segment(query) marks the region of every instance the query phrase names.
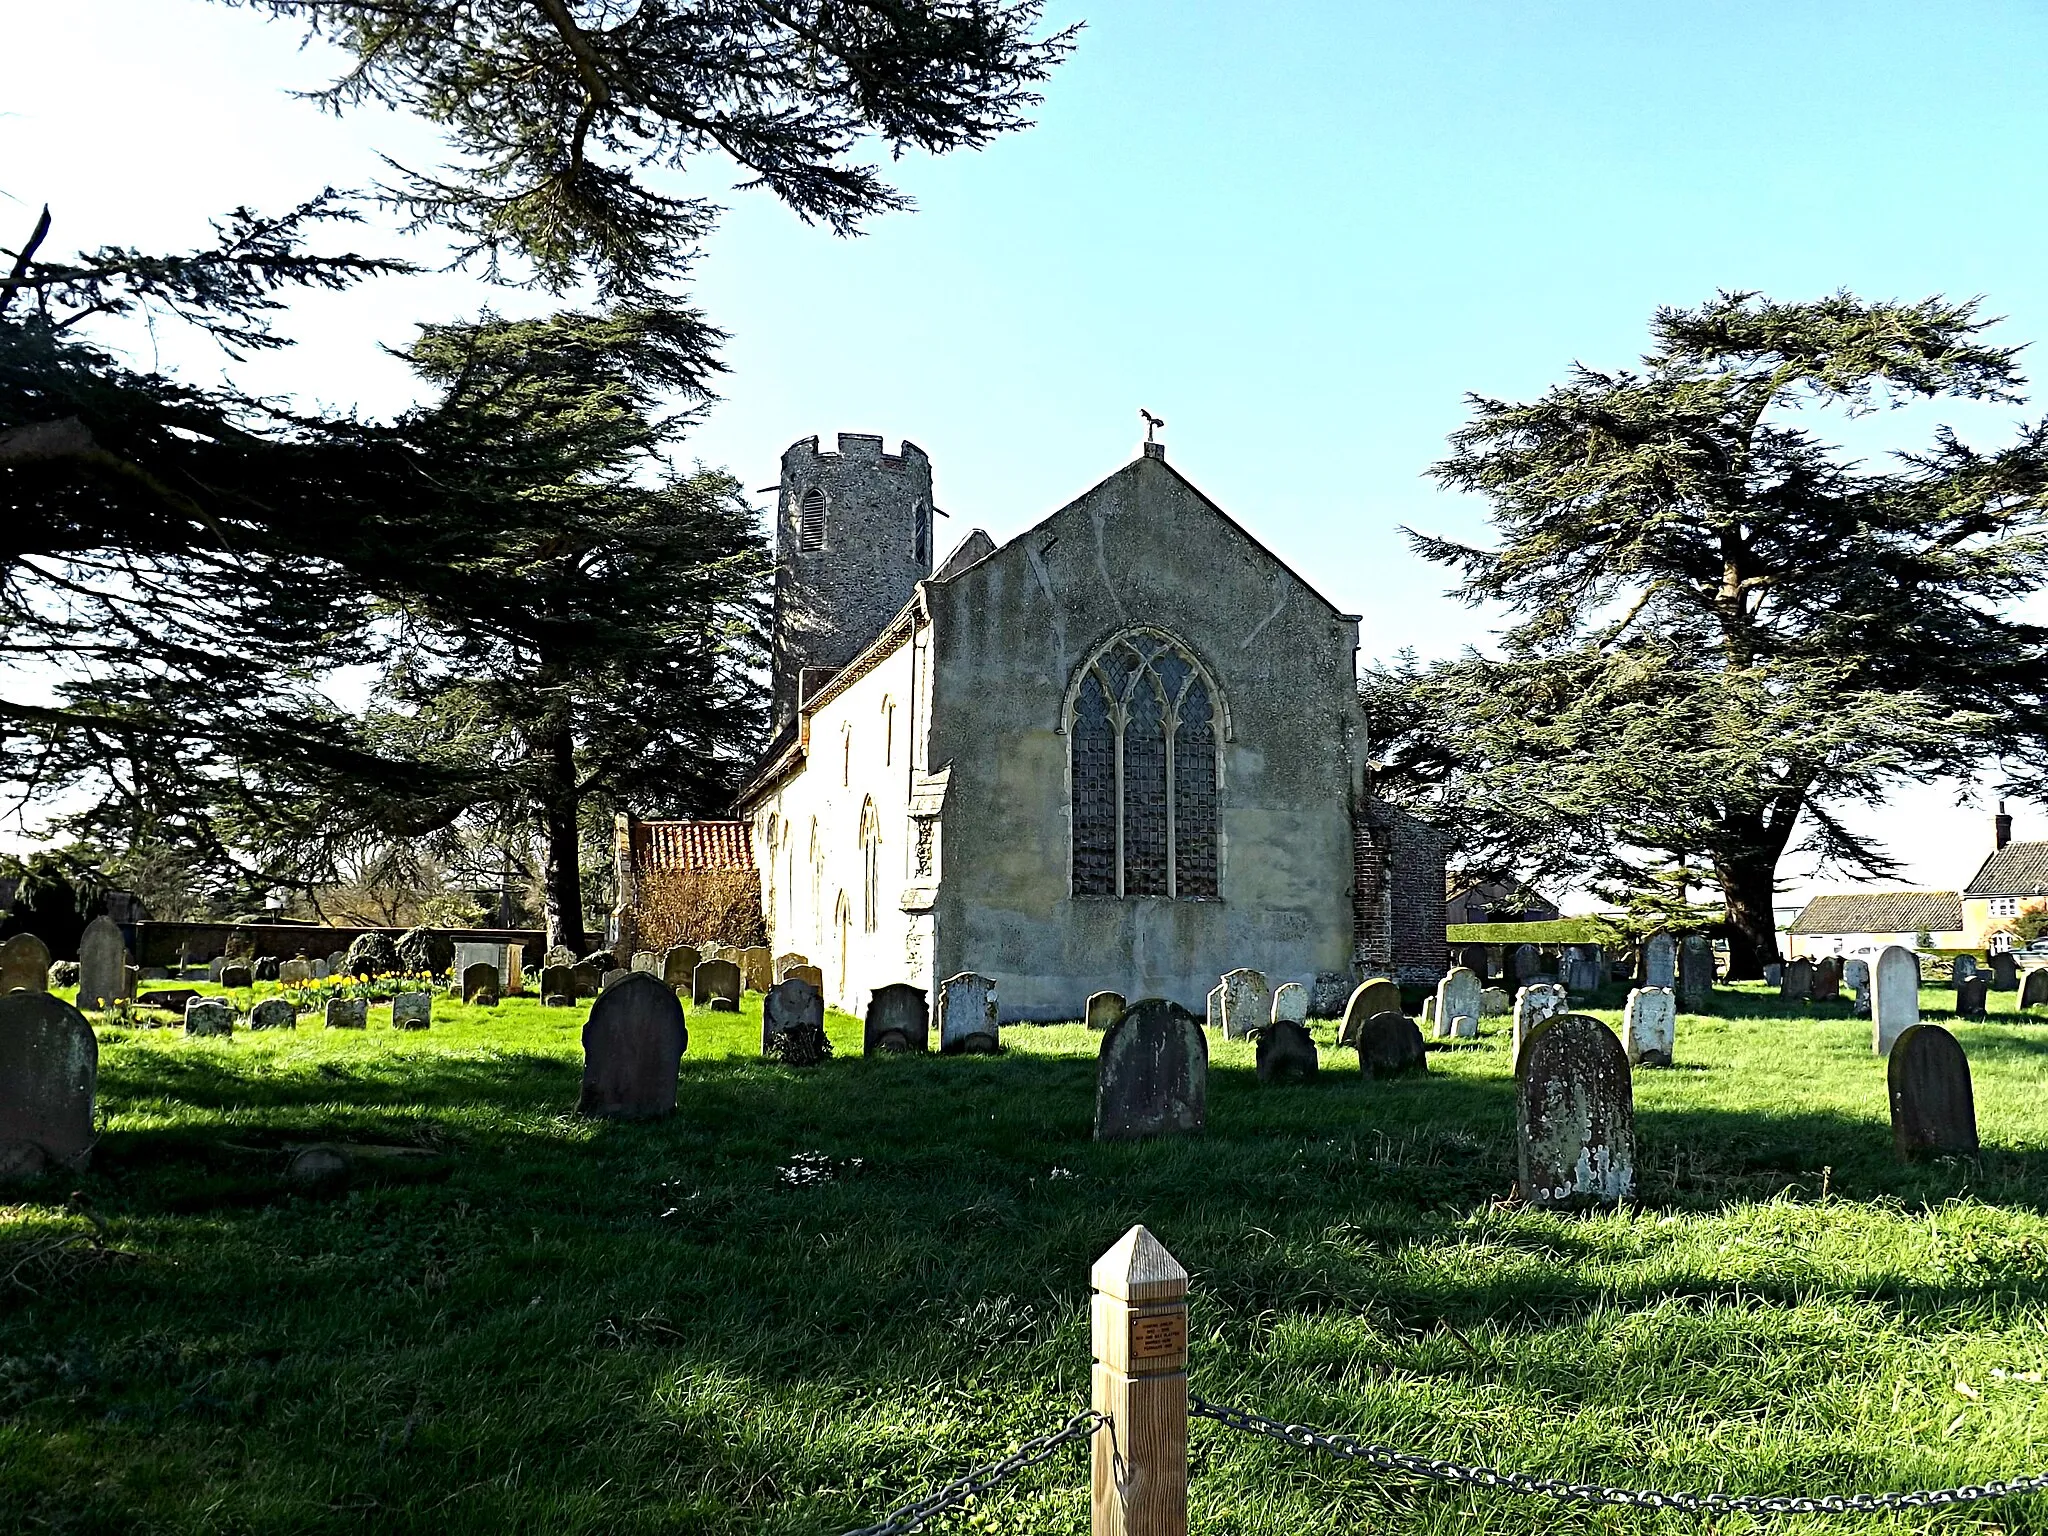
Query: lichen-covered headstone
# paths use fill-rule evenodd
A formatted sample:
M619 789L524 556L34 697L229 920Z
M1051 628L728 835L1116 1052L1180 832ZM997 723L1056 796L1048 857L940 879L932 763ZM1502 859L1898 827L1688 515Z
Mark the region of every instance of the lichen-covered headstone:
M1511 1052L1517 1061L1527 1040L1538 1026L1549 1019L1568 1013L1570 1006L1569 997L1562 987L1552 983L1537 983L1521 988L1517 993L1513 1007L1511 1025Z
M675 991L655 973L627 971L598 997L583 1028L584 1069L577 1110L584 1115L641 1120L666 1116L674 1110L680 1061L687 1049L688 1036L684 1008Z
M1906 1028L1894 1042L1886 1067L1895 1149L1901 1161L1929 1155L1975 1156L1980 1151L1972 1084L1966 1055L1951 1033L1934 1024L1919 1024Z
M1874 968L1873 1049L1877 1055L1888 1055L1898 1037L1919 1022L1919 973L1914 954L1900 945L1888 945L1880 952Z
M1240 968L1224 973L1220 981L1223 1031L1226 1038L1246 1038L1271 1020L1271 992L1265 974L1254 969Z
M287 986L302 986L311 980L313 973L311 962L302 956L282 962L279 969L279 982Z
M763 999L762 1022L762 1054L795 1065L812 1065L830 1055L830 1048L823 1029L824 1006L817 988L794 976L772 986ZM739 973L735 962L711 962L732 965L736 978Z
M1512 1008L1512 997L1504 988L1488 987L1481 991L1481 1004L1479 1016L1483 1018L1492 1018L1509 1016Z
M568 968L578 963L578 957L572 948L559 944L546 949L542 959L542 969L556 966Z
M893 983L876 988L871 995L864 1019L864 1051L866 1055L928 1052L930 1041L929 1006L926 990L906 983Z
M103 1010L112 1003L129 995L127 988L128 957L120 927L103 915L87 925L79 943L80 977L76 1005L83 1010Z
M1319 1056L1314 1040L1301 1023L1282 1020L1264 1025L1257 1034L1256 1059L1256 1076L1260 1083L1315 1082L1319 1071Z
M1355 980L1350 973L1341 971L1323 971L1315 973L1310 998L1310 1013L1315 1019L1341 1018Z
M335 998L328 999L325 1006L324 1021L326 1029L366 1029L368 1005L364 998Z
M91 1025L77 1008L48 992L21 990L0 995L0 1177L29 1177L51 1164L76 1169L86 1165L94 1139L94 1107L97 1073L97 1043Z
M1784 966L1780 983L1780 999L1786 1001L1811 1001L1813 992L1813 967L1810 961L1800 958L1792 961Z
M1274 990L1271 1012L1271 1021L1305 1024L1309 1015L1308 1010L1309 997L1307 988L1300 983L1288 982Z
M412 991L395 994L392 1004L392 1019L394 1030L425 1030L431 1027L432 1007L432 993L428 991Z
M1206 995L1205 1006L1205 1027L1221 1033L1224 1027L1223 1010L1223 989L1220 984Z
M2018 985L2017 962L2011 951L2000 951L1991 955L1989 961L1991 976L1990 990L2004 992L2016 990Z
M2022 980L2018 1005L2022 1009L2048 1005L2048 967L2037 967L2026 972Z
M1610 1207L1632 1198L1635 1180L1631 1074L1623 1047L1606 1025L1588 1016L1566 1013L1544 1021L1526 1040L1517 1067L1518 1170L1521 1197L1533 1207L1559 1209Z
M1127 1005L1123 995L1113 991L1101 991L1090 995L1085 1007L1085 1023L1092 1030L1106 1030L1122 1015Z
M1983 974L1973 974L1955 982L1955 1010L1959 1018L1970 1020L1983 1020L1986 1016L1991 977Z
M203 996L191 999L187 1004L184 1015L184 1029L187 1036L227 1036L233 1033L236 1014L234 1006L224 998Z
M628 968L637 971L659 974L662 966L662 956L656 952L643 950L632 953Z
M1207 1044L1201 1023L1175 1002L1144 998L1127 1008L1106 1033L1099 1049L1094 1138L1103 1141L1201 1132L1205 1123Z
M463 1002L477 1006L494 1007L499 1003L500 972L497 965L487 961L478 961L467 966L462 970L461 985Z
M998 994L996 981L974 973L963 973L941 982L939 1003L939 1032L941 1053L989 1053L999 1049Z
M1647 1067L1671 1067L1674 1061L1676 1005L1675 994L1668 988L1637 988L1630 992L1625 1005L1623 1039L1627 1057L1631 1064Z
M1372 1018L1383 1013L1403 1011L1399 986L1390 979L1382 977L1366 980L1355 989L1347 1003L1340 1032L1340 1043L1346 1046L1356 1045L1355 1034Z
M255 1002L248 1015L247 1026L252 1031L283 1029L297 1029L297 1010L289 1000L279 997L272 997Z
M724 959L701 960L693 972L691 997L694 1006L716 1009L721 1000L736 1010L741 994L741 974L737 963Z
M1402 1012L1382 1012L1365 1021L1351 1043L1357 1050L1362 1076L1377 1079L1427 1071L1426 1044L1416 1022Z
M774 958L773 979L778 982L785 979L792 968L810 965L809 958L804 954L789 952Z
M774 985L772 952L764 946L749 946L740 950L732 957L741 968L743 990L765 994Z
M1869 1016L1871 1008L1870 966L1865 960L1852 958L1844 961L1842 976L1844 985L1850 990L1853 1009L1858 1015Z
M1479 975L1463 966L1451 969L1436 987L1434 1012L1435 1032L1439 1037L1450 1037L1454 1021L1461 1017L1477 1018L1481 1015L1483 1006L1483 988Z
M17 990L44 992L48 991L51 956L48 948L39 937L30 933L19 933L0 942L0 995Z
M1659 931L1650 935L1644 944L1642 972L1644 986L1654 988L1675 989L1677 984L1677 948L1675 940L1668 932Z

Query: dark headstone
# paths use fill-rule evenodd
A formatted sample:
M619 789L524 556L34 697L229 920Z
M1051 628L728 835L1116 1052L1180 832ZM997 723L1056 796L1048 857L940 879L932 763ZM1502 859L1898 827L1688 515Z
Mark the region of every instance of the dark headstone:
M762 1022L762 1053L794 1065L813 1064L831 1053L823 1029L824 1007L818 990L802 979L790 978L772 986L763 997ZM729 965L738 978L738 966L730 961L700 962L699 973L710 965Z
M1840 957L1831 956L1823 958L1814 965L1812 984L1812 997L1814 1001L1839 1002L1843 968L1843 963Z
M586 1058L577 1112L587 1115L621 1118L657 1118L674 1111L680 1059L686 1051L688 1038L684 1009L674 990L653 973L629 971L597 997L581 1035Z
M392 1001L392 1021L394 1029L413 1031L431 1028L432 1008L432 992L423 990L396 993Z
M1565 1209L1613 1206L1631 1198L1634 1190L1633 1102L1630 1069L1622 1044L1602 1022L1583 1015L1563 1014L1537 1025L1524 1044L1517 1065L1518 1157L1520 1194L1531 1206Z
M480 961L466 967L462 973L461 984L463 1002L479 1006L494 1007L499 1003L500 979L498 967L492 963Z
M1460 967L1472 971L1483 983L1491 979L1489 950L1484 944L1465 945L1458 951L1457 962Z
M1716 964L1711 942L1705 935L1694 934L1686 937L1679 949L1677 996L1678 1005L1682 1011L1697 1012L1710 1002L1716 974Z
M1894 1042L1886 1065L1895 1148L1902 1161L1925 1155L1974 1156L1980 1149L1968 1059L1953 1035L1935 1024L1920 1024L1907 1028Z
M2001 951L1991 955L1989 962L1992 977L1991 990L2001 992L2015 991L2018 986L2017 960L2010 951Z
M229 1036L233 1033L236 1016L235 1007L225 998L216 997L195 997L187 1005L184 1015L185 1033L189 1036Z
M597 997L600 988L604 971L590 961L583 961L569 968L572 985L570 989L571 996L580 999Z
M864 1055L904 1052L920 1053L929 1051L930 1029L928 998L924 989L901 983L875 988L865 1014Z
M126 978L128 958L120 927L108 918L100 916L87 925L79 943L78 1007L88 1010L103 1010L111 1003L129 995Z
M574 996L575 984L570 965L552 964L542 968L539 983L540 991L544 999L555 996Z
M999 1013L997 983L988 977L969 972L949 977L940 984L938 1019L941 1052L945 1054L978 1054L993 1053L1000 1049Z
M252 966L236 964L223 967L219 985L228 990L244 990L253 986L255 980Z
M1961 955L1954 958L1950 967L1950 978L1952 982L1959 982L1977 974L1980 968L1975 957L1971 955Z
M368 1001L362 998L330 997L325 1004L324 1021L325 1027L331 1029L367 1029Z
M662 955L661 972L663 979L680 993L692 988L695 969L704 957L696 946L676 945L665 950Z
M1986 1017L1991 978L1979 972L1955 982L1955 1010L1959 1018L1971 1020L1981 1020Z
M192 999L205 995L192 988L170 988L153 990L139 995L135 1001L140 1008L159 1009L182 1015Z
M1540 952L1536 946L1529 944L1520 944L1506 955L1504 968L1506 976L1512 988L1518 989L1532 980L1541 973L1542 961Z
M20 933L0 942L0 995L16 990L47 991L50 984L51 955L47 946L34 934Z
M1366 1021L1348 1043L1357 1048L1362 1075L1375 1079L1427 1071L1425 1042L1417 1023L1402 1012L1389 1011L1377 1014Z
M1780 983L1780 1000L1793 1001L1811 1001L1813 994L1814 969L1811 962L1802 958L1793 960L1784 966Z
M1270 1022L1256 1033L1256 1076L1261 1083L1312 1082L1318 1077L1319 1057L1314 1040L1302 1024L1285 1020Z
M739 966L733 961L721 959L700 961L694 970L691 989L692 1001L698 1007L713 1007L715 998L728 1000L736 1007L741 994L742 978Z
M49 993L23 990L0 996L0 1165L26 1176L51 1163L78 1169L86 1163L93 1143L98 1046L92 1028L79 1009Z
M297 1013L293 1004L283 997L271 997L255 1003L248 1016L248 1028L253 1031L276 1029L297 1029Z
M1102 1141L1201 1132L1205 1122L1207 1046L1201 1022L1173 1001L1152 998L1133 1003L1107 1031L1099 1049L1094 1138Z
M2027 971L2023 977L2018 1006L2023 1009L2048 1005L2048 968L2035 968Z
M1353 991L1345 1007L1339 1038L1342 1045L1351 1046L1356 1044L1356 1036L1369 1020L1382 1013L1402 1011L1399 986L1389 978L1374 978L1363 983Z
M253 963L251 968L253 980L275 982L280 979L280 960L274 956L260 956Z

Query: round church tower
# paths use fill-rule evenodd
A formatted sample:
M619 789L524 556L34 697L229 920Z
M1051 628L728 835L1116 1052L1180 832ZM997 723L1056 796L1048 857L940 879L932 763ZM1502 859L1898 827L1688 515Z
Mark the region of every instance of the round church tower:
M816 436L791 444L782 457L775 534L776 563L773 633L773 700L777 733L793 723L801 699L865 648L910 599L916 583L930 573L932 557L932 479L930 461L924 451L905 439L898 454L886 454L879 435L839 433L836 452L821 451Z

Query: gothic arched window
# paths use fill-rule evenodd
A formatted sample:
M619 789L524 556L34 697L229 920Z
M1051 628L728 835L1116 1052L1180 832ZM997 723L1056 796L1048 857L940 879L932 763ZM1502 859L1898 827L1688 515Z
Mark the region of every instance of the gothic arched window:
M1217 825L1218 821L1217 719L1209 684L1193 660L1172 639L1146 630L1116 640L1084 668L1069 720L1072 788L1072 887L1074 894L1212 899L1218 895Z
M801 551L813 551L822 548L825 536L827 501L823 488L813 485L803 493L799 506L800 513L798 546Z
M879 914L879 824L871 797L864 804L861 813L859 835L863 861L863 926L865 931L873 932L877 929Z

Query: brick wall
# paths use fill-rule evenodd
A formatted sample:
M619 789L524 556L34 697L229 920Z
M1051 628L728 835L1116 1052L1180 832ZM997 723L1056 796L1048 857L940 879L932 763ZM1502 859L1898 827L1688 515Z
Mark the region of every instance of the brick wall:
M1401 981L1434 983L1450 968L1445 929L1445 868L1448 838L1435 826L1383 802L1367 799L1355 820L1356 884L1354 898L1355 959L1365 974L1388 974Z

